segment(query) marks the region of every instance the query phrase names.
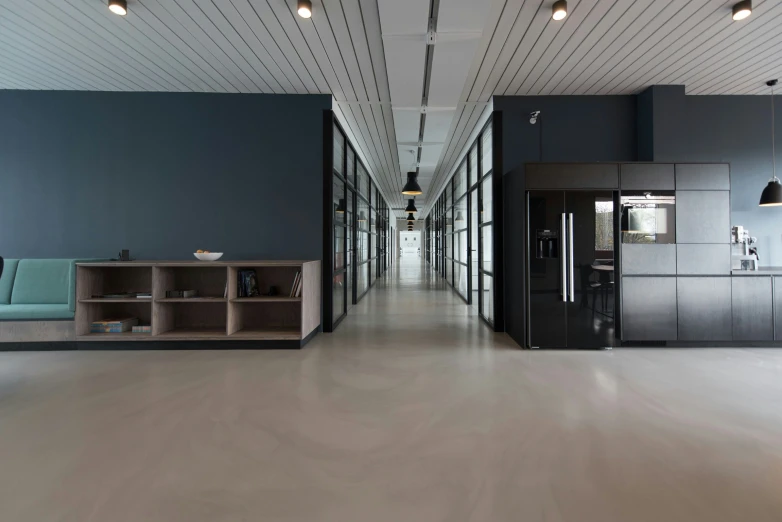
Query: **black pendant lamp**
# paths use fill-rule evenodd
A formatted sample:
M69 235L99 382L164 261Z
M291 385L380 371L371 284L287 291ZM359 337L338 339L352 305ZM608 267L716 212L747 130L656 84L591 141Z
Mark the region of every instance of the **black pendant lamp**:
M763 191L760 198L759 205L764 207L769 206L782 206L782 185L776 175L775 168L775 142L774 99L773 88L777 83L777 79L766 82L771 89L771 116L772 130L771 134L772 138L772 177Z
M407 207L405 208L405 212L410 213L417 213L417 209L415 205L414 199L410 199L409 198Z
M364 212L365 211L361 211L358 218L358 222L366 222L367 220L366 216Z
M409 215L408 213L407 222L410 223L411 223L415 221L415 218L413 214L411 212Z
M407 175L408 179L402 191L402 194L407 195L421 195L422 191L417 181L417 172L408 172Z
M346 209L345 204L345 198L340 198L337 206L334 212L340 213L344 213Z
M461 222L465 220L461 211L458 211L455 220L457 222Z

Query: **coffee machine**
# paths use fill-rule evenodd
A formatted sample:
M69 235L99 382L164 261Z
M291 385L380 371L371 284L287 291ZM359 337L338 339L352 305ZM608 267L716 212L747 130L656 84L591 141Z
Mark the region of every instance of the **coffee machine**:
M732 229L731 244L732 264L731 268L734 270L758 270L758 259L757 248L750 246L757 242L757 238L751 236L747 230L742 226L734 226Z

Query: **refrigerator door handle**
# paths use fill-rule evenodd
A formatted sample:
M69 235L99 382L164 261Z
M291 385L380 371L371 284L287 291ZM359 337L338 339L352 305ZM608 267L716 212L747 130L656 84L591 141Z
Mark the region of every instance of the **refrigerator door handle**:
M569 275L569 294L570 302L575 302L574 261L573 217L574 215L570 212L568 222L568 253Z
M561 262L562 293L562 301L567 302L568 297L567 264L565 252L566 250L566 224L567 218L565 213L561 213L561 219L560 252L559 254Z

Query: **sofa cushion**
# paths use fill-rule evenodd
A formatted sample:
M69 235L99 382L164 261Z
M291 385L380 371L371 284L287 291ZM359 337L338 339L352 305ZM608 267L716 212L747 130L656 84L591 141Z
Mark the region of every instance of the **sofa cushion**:
M0 320L44 320L67 319L74 319L74 314L69 308L68 303L62 304L18 304L4 305L0 304Z
M16 272L19 261L18 259L4 259L4 267L2 275L0 277L0 304L10 304L12 291Z
M18 264L11 299L11 304L69 304L69 295L73 265L73 261L66 259L21 259Z

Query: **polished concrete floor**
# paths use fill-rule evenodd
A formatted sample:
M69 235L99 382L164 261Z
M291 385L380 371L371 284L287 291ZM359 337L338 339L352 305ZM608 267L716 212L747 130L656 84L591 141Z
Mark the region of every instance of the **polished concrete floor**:
M503 335L491 333L465 304L414 259L404 261L361 302L333 335L320 335L303 351L71 352L0 353L0 522L163 522L316 521L359 522L498 521L648 522L782 521L782 351L768 349L616 350L605 352L521 351Z

